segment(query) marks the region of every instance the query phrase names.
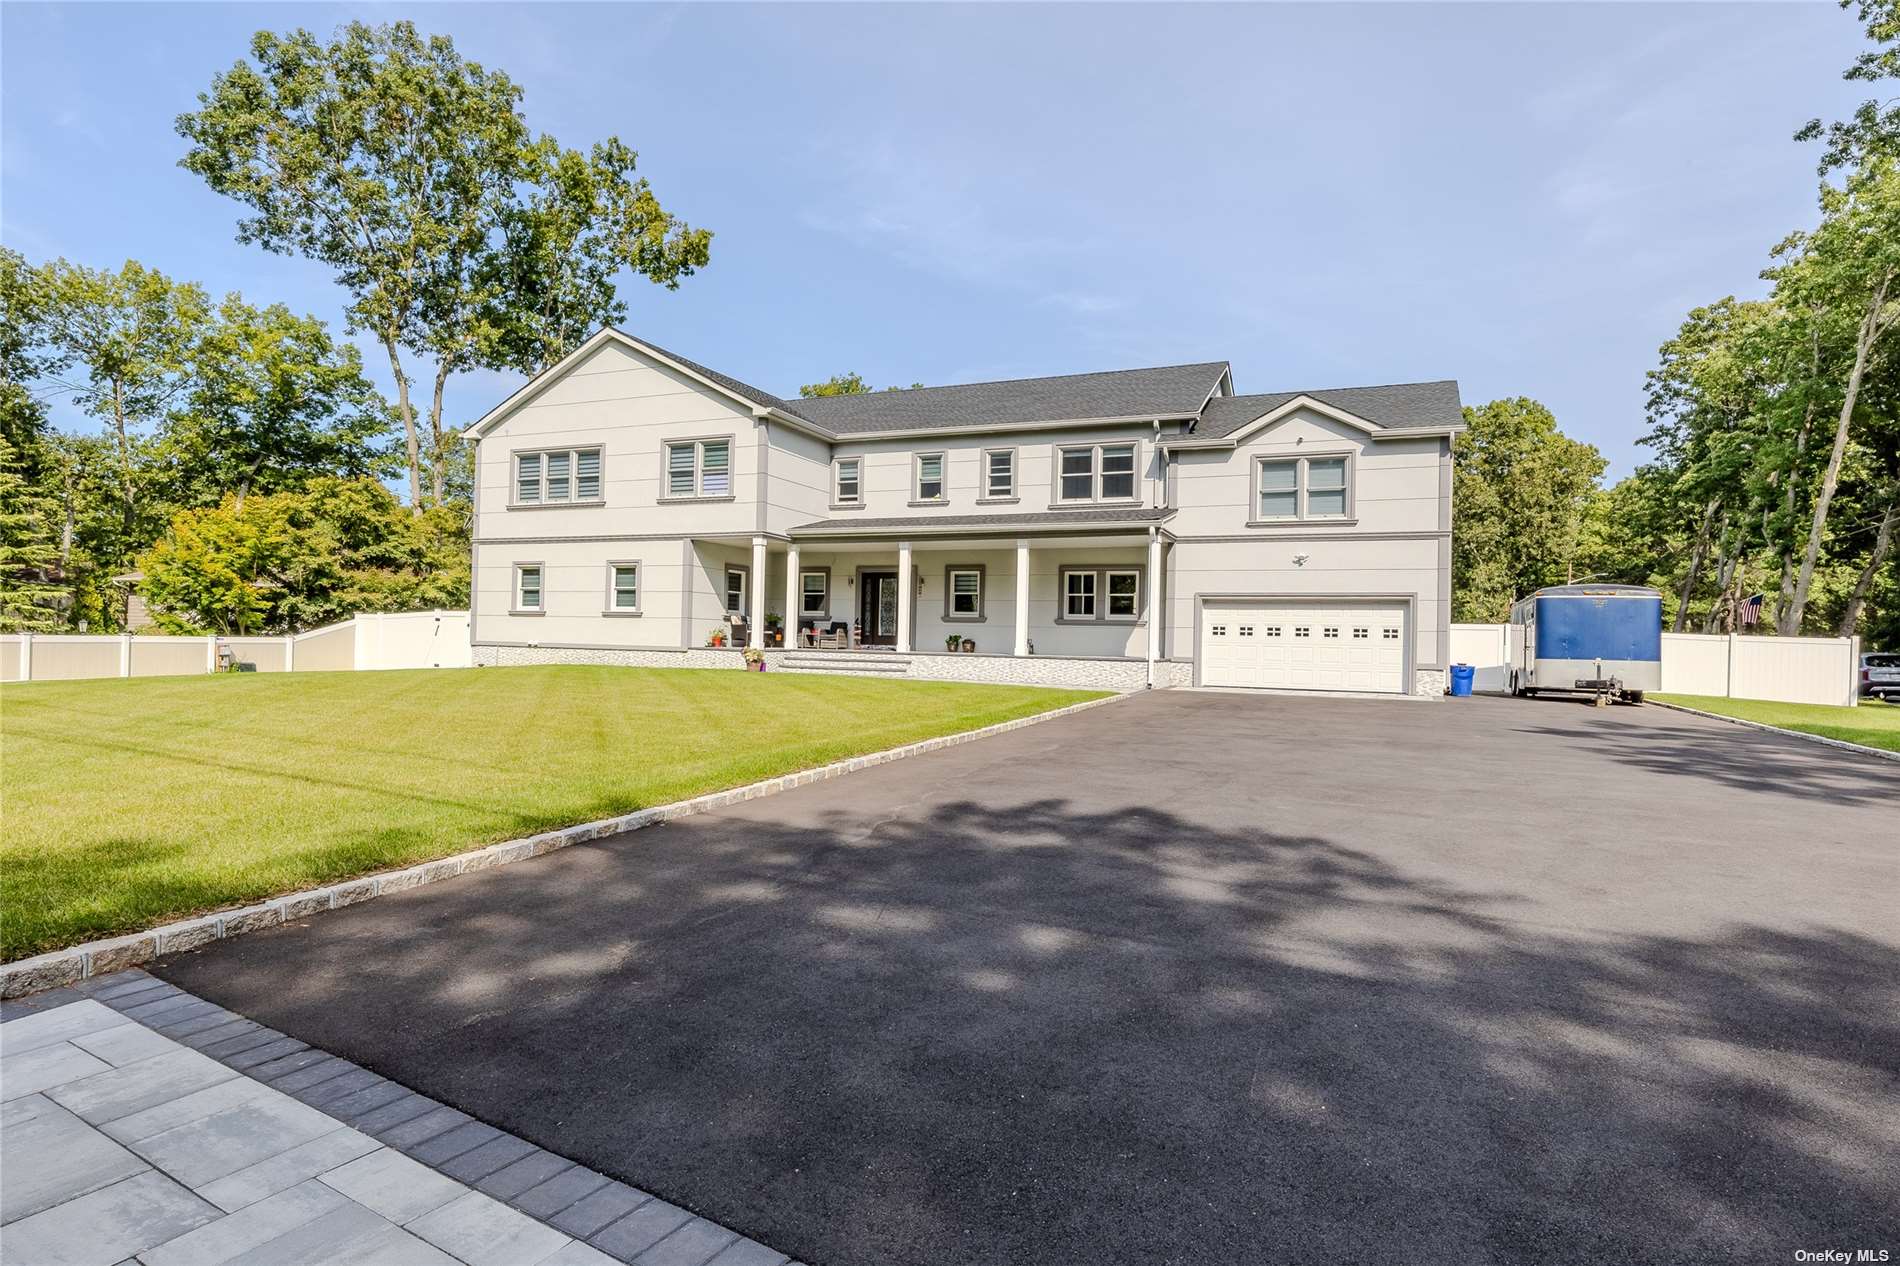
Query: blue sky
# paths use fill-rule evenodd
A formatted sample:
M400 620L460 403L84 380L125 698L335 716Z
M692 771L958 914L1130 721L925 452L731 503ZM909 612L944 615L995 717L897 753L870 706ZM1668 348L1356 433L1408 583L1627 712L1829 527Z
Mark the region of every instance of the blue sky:
M1843 116L1861 94L1838 77L1862 43L1851 15L1821 3L1730 5L775 5L30 5L0 7L0 238L35 261L55 255L101 267L132 257L179 277L341 320L342 296L322 266L236 243L238 208L175 165L184 148L171 123L258 30L410 17L523 84L529 123L574 147L616 133L641 152L641 167L670 211L715 231L712 266L673 293L631 280L628 329L781 395L837 371L857 370L876 385L955 382L1211 359L1230 359L1240 392L1456 377L1468 403L1524 393L1549 403L1567 432L1600 445L1618 475L1641 459L1643 374L1690 305L1757 291L1769 247L1813 216L1815 154L1789 136L1810 115ZM513 378L481 372L459 380L449 403L470 421L514 387Z

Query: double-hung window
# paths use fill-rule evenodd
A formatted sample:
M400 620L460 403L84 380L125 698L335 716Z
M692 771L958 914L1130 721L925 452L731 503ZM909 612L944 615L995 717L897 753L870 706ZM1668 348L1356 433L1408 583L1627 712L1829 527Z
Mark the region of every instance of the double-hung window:
M1097 618L1097 574L1092 571L1072 571L1064 573L1064 618L1070 620L1093 620Z
M640 593L639 564L634 562L616 562L608 564L607 614L638 614Z
M800 572L800 614L806 616L826 616L829 612L829 570L812 570Z
M1282 459L1264 458L1257 460L1257 520L1340 519L1347 517L1350 509L1350 462L1346 456L1314 456Z
M538 614L544 610L543 569L541 564L516 564L515 573L514 611L518 614Z
M514 505L567 504L597 502L602 498L601 449L597 448L567 449L515 453Z
M945 500L944 464L946 455L940 453L923 453L916 456L915 500L919 502L936 502Z
M1015 467L1015 449L991 449L984 452L984 498L994 500L1007 500L1016 498Z
M748 569L738 566L728 566L725 573L725 597L726 611L730 614L744 616L747 612L747 592L749 577Z
M840 506L854 506L862 504L862 460L854 457L838 459L835 465L833 503Z
M724 497L732 495L731 468L731 440L722 438L671 442L666 445L665 496L669 498Z
M1105 567L1101 568L1064 568L1061 573L1062 610L1059 618L1061 622L1138 622L1142 615L1142 570L1138 567Z
M1131 443L1067 447L1059 448L1057 497L1060 502L1113 501L1132 500L1136 495L1135 475L1136 446Z
M984 585L984 568L980 565L952 565L946 568L946 594L944 618L949 621L978 621L983 619Z

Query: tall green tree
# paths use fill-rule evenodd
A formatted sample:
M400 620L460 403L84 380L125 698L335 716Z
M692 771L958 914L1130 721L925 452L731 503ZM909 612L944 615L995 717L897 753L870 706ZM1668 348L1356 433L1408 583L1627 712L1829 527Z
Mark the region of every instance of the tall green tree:
M59 550L51 534L52 508L44 492L22 473L19 453L4 435L0 435L0 632L52 632L62 626L63 587L53 581L58 572Z
M1900 156L1900 96L1886 100L1870 99L1863 102L1849 119L1828 123L1813 118L1796 135L1800 141L1822 140L1826 141L1819 167L1820 174L1859 167L1874 155ZM1840 8L1855 10L1873 47L1859 54L1843 75L1845 80L1872 83L1900 80L1900 0L1839 0Z
M139 536L140 450L150 433L189 385L189 358L209 319L209 305L201 288L191 283L179 283L132 260L118 270L94 270L60 259L42 269L44 342L49 351L40 370L42 381L106 424L115 442L123 534L129 541Z
M1550 411L1538 402L1521 396L1464 409L1467 429L1454 440L1453 594L1455 620L1489 622L1504 620L1514 599L1539 587L1573 578L1585 545L1586 519L1606 463L1594 447L1563 435Z
M819 383L803 385L799 388L799 397L804 398L818 398L849 395L867 394L872 390L860 375L854 372L835 375Z
M1900 327L1900 162L1883 157L1871 160L1839 186L1824 185L1821 192L1822 223L1811 233L1797 234L1779 249L1785 262L1765 273L1792 305L1808 305L1829 311L1850 334L1852 354L1842 379L1841 400L1829 454L1815 500L1807 538L1797 572L1787 622L1792 629L1800 627L1824 541L1829 510L1840 479L1863 385L1872 366L1890 353L1895 329Z
M258 309L233 292L219 305L214 319L191 352L187 390L161 430L158 456L173 482L170 499L180 505L212 505L231 492L240 504L253 490L267 493L297 488L320 476L352 477L382 472L391 423L381 399L363 373L355 345L334 340L320 319L296 315L279 303Z
M710 235L669 217L633 169L635 154L614 138L584 157L531 134L518 107L521 91L506 75L462 58L446 36L423 37L408 21L377 27L353 21L326 44L306 31L256 34L248 60L221 74L176 125L192 146L181 164L255 212L240 222L239 239L324 261L350 293L350 328L372 333L388 357L405 437L411 506L424 506L424 450L405 352L434 360L427 454L434 467L448 444L441 399L450 375L475 366L538 368L577 342L581 328L616 320L623 311L612 278L624 267L670 287L708 260ZM439 471L430 478L435 501L444 495Z

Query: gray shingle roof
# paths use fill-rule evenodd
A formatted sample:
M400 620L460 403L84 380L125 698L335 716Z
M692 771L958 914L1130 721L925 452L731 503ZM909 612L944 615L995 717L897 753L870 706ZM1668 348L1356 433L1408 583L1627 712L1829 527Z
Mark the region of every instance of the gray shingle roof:
M1224 397L1211 401L1189 440L1222 438L1303 394L1385 427L1396 429L1445 427L1462 425L1462 410L1456 381L1447 380L1431 382Z
M1175 512L1172 508L1127 506L1013 514L965 515L919 515L879 518L840 517L812 522L792 528L791 535L857 532L899 532L907 530L993 529L1006 530L1036 527L1115 524L1145 524L1166 519Z
M796 400L785 407L839 436L879 431L938 429L1105 418L1195 414L1228 367L1224 361L957 385Z

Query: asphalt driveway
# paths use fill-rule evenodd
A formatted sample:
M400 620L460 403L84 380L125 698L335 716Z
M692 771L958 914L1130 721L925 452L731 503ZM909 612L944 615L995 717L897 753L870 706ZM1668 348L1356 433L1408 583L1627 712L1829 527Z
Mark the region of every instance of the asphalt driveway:
M1168 692L237 939L165 963L158 975L814 1263L1369 1261L1788 1262L1797 1249L1900 1246L1900 767L1666 711L1485 698L1428 704Z

